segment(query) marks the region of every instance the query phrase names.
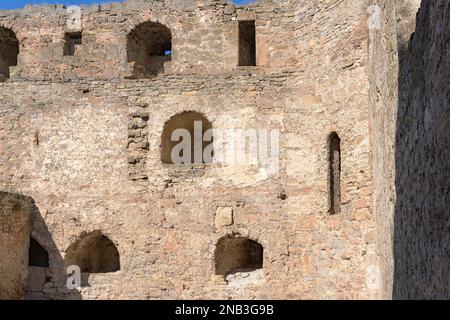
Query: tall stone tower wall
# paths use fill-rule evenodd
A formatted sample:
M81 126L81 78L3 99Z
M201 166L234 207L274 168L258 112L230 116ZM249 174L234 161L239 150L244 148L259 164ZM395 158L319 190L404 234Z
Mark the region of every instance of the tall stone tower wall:
M369 34L370 98L372 118L374 211L377 218L378 242L384 297L398 299L448 299L448 262L447 255L449 239L449 192L448 157L450 149L448 141L448 118L449 100L448 85L449 69L448 65L449 1L379 1L378 5L382 8L382 28Z

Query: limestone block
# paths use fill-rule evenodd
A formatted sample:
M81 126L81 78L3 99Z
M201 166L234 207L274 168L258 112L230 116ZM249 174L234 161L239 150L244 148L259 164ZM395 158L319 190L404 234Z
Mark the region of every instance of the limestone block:
M218 227L229 226L233 224L233 209L230 207L218 207L216 211L215 222L216 227Z

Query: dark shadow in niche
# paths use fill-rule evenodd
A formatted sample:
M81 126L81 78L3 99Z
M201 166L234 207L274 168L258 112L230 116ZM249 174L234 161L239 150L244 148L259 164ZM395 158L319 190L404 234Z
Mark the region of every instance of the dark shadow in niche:
M90 286L89 279L91 274L106 273L112 273L120 270L120 255L114 243L99 231L95 231L88 233L82 233L76 241L68 247L66 251L65 262L66 267L73 265L75 265L79 267L82 273L81 286L84 287Z
M158 22L147 21L136 26L127 36L127 60L132 69L132 74L129 78L134 79L151 78L164 73L164 65L172 60L172 35L170 29L166 26Z
M329 213L333 215L341 212L341 172L341 140L336 132L332 132L328 137L329 161Z
M239 66L256 66L256 33L255 20L249 21L239 21L239 48L238 52L239 60Z
M165 122L162 135L161 136L161 160L163 164L174 164L172 152L181 159L184 159L183 155L184 149L178 150L177 147L181 142L185 142L183 137L173 137L173 134L181 129L189 133L190 141L187 141L191 148L190 152L190 156L186 156L186 161L183 162L184 167L181 171L187 171L198 168L204 168L200 164L211 163L212 159L205 158L205 152L210 144L212 146L213 137L205 137L205 135L212 127L211 123L203 114L193 111L184 111L173 116ZM201 135L201 137L196 137L196 128L198 128ZM195 150L200 151L196 158ZM210 150L208 154L213 155L213 151ZM182 164L176 164L179 166Z
M64 43L64 56L72 56L76 55L77 49L78 47L82 45L83 41L82 40L82 33L80 32L75 32L71 33L67 33L65 34Z
M18 61L19 47L19 43L14 32L11 30L0 26L0 82L6 81L10 76L10 67L16 66Z
M257 242L248 238L231 235L223 237L217 242L215 252L215 273L218 275L222 275L225 277L231 274L242 272L249 272L264 268L263 267L263 247Z
M399 83L399 99L396 129L395 154L396 188L397 198L394 217L394 272L393 299L449 299L449 257L448 252L450 229L450 115L450 65L449 61L450 43L450 5L449 1L434 1L429 3L423 2L417 18L416 30L407 50L400 60Z
M39 267L48 268L49 266L49 261L48 252L32 237L30 237L29 255L28 262L29 267Z
M76 289L70 290L67 287L67 277L63 259L55 243L46 223L41 214L34 200L31 211L31 229L29 255L30 259L29 266L28 287L26 291L25 299L35 300L48 299L63 300L67 299L74 300L81 300L81 295Z

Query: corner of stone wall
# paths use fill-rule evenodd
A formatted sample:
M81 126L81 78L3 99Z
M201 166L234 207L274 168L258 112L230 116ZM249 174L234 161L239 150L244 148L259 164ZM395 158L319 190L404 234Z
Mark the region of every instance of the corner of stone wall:
M379 0L371 2L378 8L371 13L377 16L379 24L369 30L369 69L371 124L373 187L373 207L377 222L378 234L378 249L381 280L381 299L391 299L393 295L394 269L394 254L393 250L394 232L394 220L396 200L396 160L395 156L397 123L399 75L401 60L408 46L416 25L416 16L421 0Z
M409 41L415 30L416 24L416 17L421 4L421 0L396 0L395 4L397 32L397 39L399 50L399 55L401 59L408 46Z
M395 124L398 95L398 72L399 68L396 32L395 0L379 0L374 2L370 18L374 19L372 26L369 30L369 81L370 85L369 98L371 117L372 162L373 180L373 208L377 224L379 265L381 278L380 298L389 300L392 296L393 270L393 254L392 247L395 198L395 155L393 150L395 145Z

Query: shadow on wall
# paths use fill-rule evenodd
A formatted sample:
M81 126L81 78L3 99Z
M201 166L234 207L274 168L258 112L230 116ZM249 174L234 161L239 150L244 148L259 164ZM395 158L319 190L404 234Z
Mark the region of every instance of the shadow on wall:
M400 62L399 87L399 98L395 152L397 202L395 210L394 223L394 276L393 299L449 299L449 265L448 246L450 242L450 190L450 88L448 84L450 80L450 0L432 0L423 2L417 20L416 31L411 40L408 51Z
M13 31L9 29L0 26L0 82L6 81L10 76L10 67L16 66L18 61L19 47L19 43Z
M28 284L25 299L35 300L50 299L68 299L77 300L82 298L80 293L76 290L69 290L67 287L67 278L64 261L38 208L34 202L31 211L31 231L30 240ZM42 257L48 254L47 259L47 265Z

